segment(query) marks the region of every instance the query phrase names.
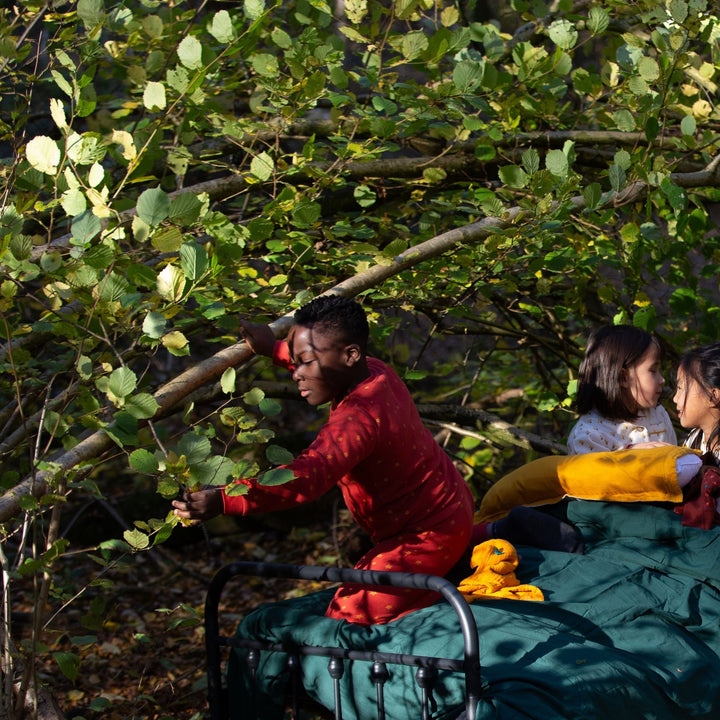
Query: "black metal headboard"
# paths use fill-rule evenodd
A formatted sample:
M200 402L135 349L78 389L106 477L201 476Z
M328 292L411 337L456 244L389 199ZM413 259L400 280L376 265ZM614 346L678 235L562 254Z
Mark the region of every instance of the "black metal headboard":
M328 671L334 682L335 692L334 717L338 720L343 720L339 688L344 669L344 660L363 661L370 663L370 675L377 688L379 720L384 720L383 686L388 676L386 663L417 666L416 681L421 690L422 720L431 718L433 676L441 669L457 672L464 677L465 713L466 720L474 720L481 689L478 633L475 621L469 606L457 588L447 580L433 575L395 572L383 572L340 568L249 562L235 562L221 568L214 577L208 589L205 607L208 689L210 720L227 720L227 695L222 683L222 647L247 648L250 665L256 664L260 651L281 651L289 654L290 675L298 679L300 656L309 655L328 656ZM220 635L218 611L221 594L228 581L238 575L388 586L429 590L439 593L457 614L464 645L463 658L432 657L335 647L299 646L288 648L266 641ZM297 702L297 693L292 693L292 704Z

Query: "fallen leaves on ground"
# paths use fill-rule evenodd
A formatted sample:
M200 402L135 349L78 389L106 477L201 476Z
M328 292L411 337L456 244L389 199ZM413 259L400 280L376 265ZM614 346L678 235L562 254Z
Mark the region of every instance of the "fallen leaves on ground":
M283 532L268 530L211 538L202 542L174 547L157 546L154 551L139 553L124 560L105 573L87 556L79 556L67 563L68 587L87 587L81 596L64 606L59 597L52 600L52 616L44 637L46 647L40 655L39 680L49 688L66 720L102 718L106 720L188 720L205 717L207 709L203 613L207 586L218 569L231 561L242 560L321 565L336 564L339 534L331 535L327 522ZM320 586L290 580L249 577L230 581L220 600L221 630L231 634L240 619L258 604L312 591ZM72 657L80 657L73 683L60 669L73 671ZM28 614L30 593L19 597L18 609Z

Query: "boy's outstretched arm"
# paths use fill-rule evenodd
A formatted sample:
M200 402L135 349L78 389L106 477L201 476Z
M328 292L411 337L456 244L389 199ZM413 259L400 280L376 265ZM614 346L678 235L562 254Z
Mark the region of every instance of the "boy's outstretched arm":
M263 355L268 357L272 357L276 339L272 331L268 325L251 323L241 319L239 322L240 328L240 334L253 352L258 355Z
M174 514L180 518L192 520L191 525L196 525L223 513L222 489L218 488L209 489L185 493L182 500L173 500L172 505L174 509Z

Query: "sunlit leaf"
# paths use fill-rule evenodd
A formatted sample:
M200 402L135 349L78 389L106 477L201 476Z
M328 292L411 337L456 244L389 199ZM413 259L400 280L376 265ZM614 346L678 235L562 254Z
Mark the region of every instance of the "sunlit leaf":
M162 336L161 341L163 345L172 355L180 357L188 355L190 351L189 341L181 331L172 331Z
M221 377L221 387L223 392L230 395L234 393L236 381L236 372L234 367L230 367L225 370Z
M183 297L186 280L184 273L181 269L173 265L168 265L157 275L157 291L160 296L171 301L178 301Z
M177 49L178 56L183 66L191 70L197 69L202 66L202 47L197 38L193 35L187 35L181 41Z
M272 177L274 169L274 163L271 157L267 153L263 152L253 158L251 162L251 173L261 181L265 181Z
M234 39L235 33L229 13L225 10L220 10L213 15L208 27L208 29L215 39L222 43L229 43Z
M60 149L52 139L46 136L36 136L27 143L26 150L26 157L31 166L37 170L46 174L56 175L61 158Z

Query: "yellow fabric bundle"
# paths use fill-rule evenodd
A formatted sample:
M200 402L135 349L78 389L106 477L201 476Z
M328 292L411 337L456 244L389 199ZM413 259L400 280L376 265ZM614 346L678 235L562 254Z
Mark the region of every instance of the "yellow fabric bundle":
M530 462L498 480L485 495L475 516L475 523L492 521L504 517L512 508L522 505L531 506L555 503L566 497L594 500L626 502L682 502L682 491L677 482L676 461L679 456L698 452L683 447L663 446L654 448L631 449L566 456L549 456Z
M512 544L503 539L492 539L476 545L471 556L471 567L475 568L475 572L459 584L458 588L468 602L481 598L499 598L542 601L544 597L540 589L532 585L520 584L514 572L518 564L517 552Z

